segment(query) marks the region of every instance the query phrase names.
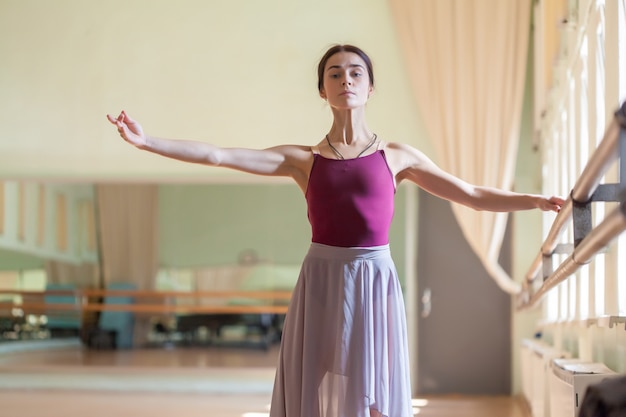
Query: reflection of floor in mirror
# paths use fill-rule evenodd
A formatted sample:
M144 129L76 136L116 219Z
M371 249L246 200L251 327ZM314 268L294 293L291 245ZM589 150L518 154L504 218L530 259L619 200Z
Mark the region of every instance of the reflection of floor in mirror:
M185 394L172 393L162 394L158 393L116 392L35 391L4 391L0 392L0 404L2 404L2 416L7 417L148 417L258 417L268 416L269 395L233 395Z
M0 367L0 390L45 390L98 391L120 393L134 392L145 393L215 394L219 395L240 394L266 394L271 393L274 375L274 368L222 368L204 369L200 368L174 369L167 369L152 367L115 367L93 366L77 369L65 366L29 367L13 367Z
M3 417L85 417L147 416L154 417L189 417L200 416L222 417L265 416L268 410L279 346L272 346L268 351L257 349L192 348L99 351L84 349L78 344L68 343L64 345L51 344L49 349L33 348L31 344L12 348L5 344L0 345L0 394Z
M152 368L176 370L225 368L274 368L277 360L278 350L278 345L273 345L269 350L243 348L231 349L220 347L191 347L118 350L101 350L85 349L77 342L67 342L63 344L49 344L49 349L37 348L27 345L18 346L12 349L13 342L0 343L0 367L38 367L65 366L75 370L88 369L94 366L101 366L114 369L135 368ZM50 342L43 341L44 347Z
M253 349L192 348L103 351L85 350L78 345L47 350L35 349L23 349L7 352L0 351L0 401L3 417L148 417L267 417L278 350L276 345L266 351ZM432 397L415 401L415 412L420 417L524 417L528 415L520 400L509 397Z

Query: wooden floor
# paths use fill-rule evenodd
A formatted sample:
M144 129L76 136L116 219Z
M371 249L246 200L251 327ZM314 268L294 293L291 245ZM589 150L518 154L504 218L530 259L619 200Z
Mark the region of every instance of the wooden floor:
M278 348L273 348L268 351L245 349L199 348L158 349L123 351L101 351L85 350L79 347L68 347L63 349L22 351L0 353L0 404L2 417L119 417L124 416L143 417L267 417ZM415 416L424 417L529 417L522 400L510 397L481 397L446 396L414 399Z

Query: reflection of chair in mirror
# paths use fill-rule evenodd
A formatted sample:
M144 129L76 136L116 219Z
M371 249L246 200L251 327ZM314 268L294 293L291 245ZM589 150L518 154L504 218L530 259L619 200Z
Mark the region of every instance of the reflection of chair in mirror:
M16 316L10 315L12 316L3 317L5 316L0 317L0 342L3 340L13 340L18 339L22 336L21 331L23 327L26 322L23 316Z
M245 345L267 349L273 343L279 341L285 314L233 312L234 313L207 313L180 315L177 318L177 329L184 337L187 342L198 342L198 329L205 329L210 337L207 341L213 343ZM198 291L233 291L253 292L292 291L299 273L299 266L284 265L260 264L245 264L241 266L232 266L219 271L208 269L197 275L196 287ZM240 307L243 312L249 307L287 305L288 300L271 300L252 297L239 296L224 298L203 297L197 300L201 306L217 306ZM229 337L225 334L227 329L233 330Z
M240 284L238 289L245 291L278 292L291 292L295 286L299 272L299 265L284 265L260 264L255 267L245 277ZM266 314L246 314L242 315L242 320L250 330L260 331L264 341L268 343L279 340L282 332L282 326L284 319L284 314L264 313ZM229 300L229 305L250 306L269 304L276 306L287 306L288 300L281 299L263 300L253 298L237 297Z
M111 347L114 348L124 349L133 347L134 317L134 313L127 311L117 311L103 310L100 315L99 322L99 329L113 338ZM134 304L134 297L125 295L123 296L106 296L103 301L103 305L129 305ZM136 286L131 283L112 283L107 286L107 290L136 290Z
M69 307L63 310L52 309L48 309L46 313L47 319L46 327L50 333L50 337L56 338L59 337L68 337L79 336L81 328L82 322L81 314L77 310L73 310ZM64 291L68 292L67 294L46 294L43 301L48 305L62 304L69 305L79 306L79 300L77 295L69 293L77 289L75 284L56 284L50 283L46 285L46 291Z
M184 344L207 344L221 338L223 328L238 325L238 316L234 314L194 313L185 313L176 315L176 331L181 335ZM203 268L191 271L193 290L201 292L228 291L237 289L240 282L250 268L236 265L225 265L213 267ZM190 307L203 306L217 307L227 305L227 299L220 297L181 297L176 301L177 305Z

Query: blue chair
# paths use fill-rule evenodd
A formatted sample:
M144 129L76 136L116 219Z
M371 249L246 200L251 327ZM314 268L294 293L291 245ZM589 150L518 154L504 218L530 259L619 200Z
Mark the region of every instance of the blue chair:
M82 324L82 318L80 312L68 310L64 311L51 309L46 312L47 322L46 326L53 337L59 334L64 334L79 335ZM80 300L74 295L69 294L65 295L44 295L44 302L51 305L58 304L68 304L79 305ZM68 283L66 284L58 284L50 283L46 285L46 291L73 291L77 289L75 284Z
M106 331L110 331L115 333L115 347L120 349L133 348L134 318L134 313L127 311L109 311L105 310L101 312L99 320L99 329ZM126 305L134 304L134 298L131 296L106 296L103 302L106 305L117 305L121 304ZM112 283L107 286L107 290L137 290L136 286L131 283Z

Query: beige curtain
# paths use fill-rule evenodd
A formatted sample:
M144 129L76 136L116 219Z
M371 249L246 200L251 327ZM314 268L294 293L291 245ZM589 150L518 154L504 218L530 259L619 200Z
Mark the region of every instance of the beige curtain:
M520 119L524 87L531 7L530 0L389 0L415 94L428 132L437 153L436 160L442 168L472 183L511 189L520 127ZM510 293L520 292L520 286L497 264L508 214L475 211L453 204L453 210L467 240L487 270L502 289Z
M45 263L46 277L47 284L75 284L77 288L98 288L98 266L92 263L74 264L66 262L52 260Z
M105 285L116 282L129 282L135 284L138 289L154 289L155 279L158 267L157 212L158 201L157 186L149 185L108 184L96 186L99 246L103 280Z

